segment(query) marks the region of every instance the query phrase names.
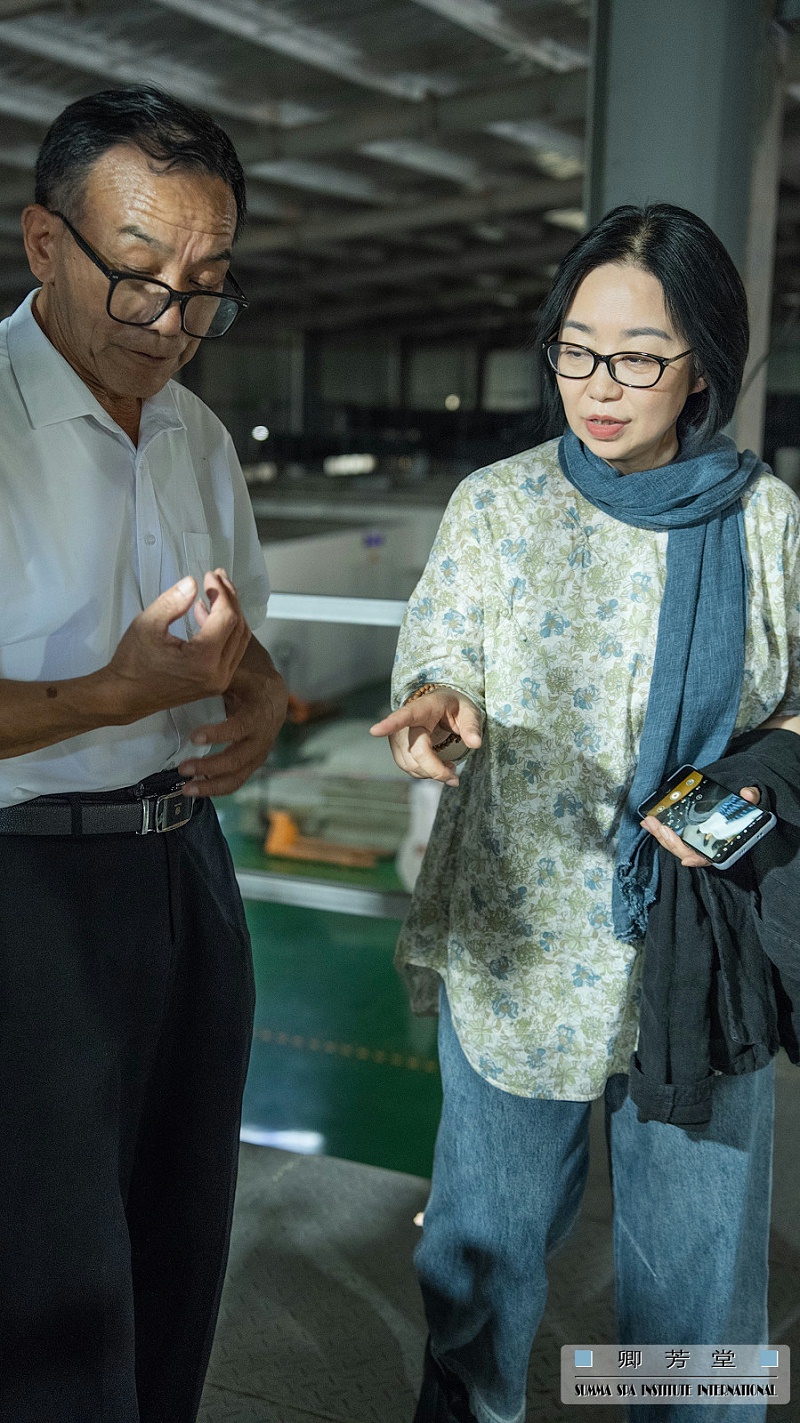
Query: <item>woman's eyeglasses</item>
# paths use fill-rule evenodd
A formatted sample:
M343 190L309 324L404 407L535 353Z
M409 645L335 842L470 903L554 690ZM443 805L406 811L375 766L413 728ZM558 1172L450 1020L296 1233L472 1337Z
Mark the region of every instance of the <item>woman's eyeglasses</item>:
M622 385L634 388L649 388L657 384L668 366L692 353L691 348L669 359L646 353L626 351L603 355L583 346L561 341L544 342L544 348L549 364L558 375L568 379L587 379L593 374L599 364L604 364L613 380Z

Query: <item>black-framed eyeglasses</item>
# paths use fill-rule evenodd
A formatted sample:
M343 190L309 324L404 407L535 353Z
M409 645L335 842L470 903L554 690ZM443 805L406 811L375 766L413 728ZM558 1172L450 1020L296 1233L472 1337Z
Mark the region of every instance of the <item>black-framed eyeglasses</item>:
M109 268L63 213L53 209L53 214L64 223L77 245L109 281L106 309L109 316L117 322L134 326L150 326L175 303L179 306L182 331L194 339L215 339L227 333L240 312L248 308L249 302L231 274L227 274L225 279L234 292L177 291L164 282Z
M543 344L549 364L558 375L568 379L588 379L601 363L605 365L612 379L618 384L633 388L649 388L657 384L668 366L692 353L692 348L670 358L659 357L649 353L625 351L602 355L586 347L569 342L551 341Z

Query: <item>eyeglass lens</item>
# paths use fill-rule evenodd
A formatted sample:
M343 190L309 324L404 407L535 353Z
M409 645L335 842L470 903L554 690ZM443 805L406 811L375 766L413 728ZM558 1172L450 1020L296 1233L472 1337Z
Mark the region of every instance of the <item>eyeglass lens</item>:
M148 325L161 316L170 304L170 296L163 286L138 279L122 278L115 285L110 298L109 313L114 319L128 324ZM199 293L190 295L182 304L184 331L195 338L208 338L222 335L230 328L239 311L238 303L224 296Z
M624 384L635 387L647 387L657 383L662 373L662 365L655 358L642 354L629 352L617 354L608 362L613 378ZM564 343L552 343L546 352L551 365L557 373L568 378L586 378L591 374L595 363L594 355L589 350Z

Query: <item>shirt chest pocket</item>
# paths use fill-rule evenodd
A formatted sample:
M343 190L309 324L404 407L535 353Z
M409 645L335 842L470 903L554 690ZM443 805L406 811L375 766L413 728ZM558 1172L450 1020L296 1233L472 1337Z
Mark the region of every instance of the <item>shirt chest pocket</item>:
M181 576L189 575L194 577L198 585L198 589L202 594L204 574L212 569L212 558L213 554L211 536L207 533L183 532L182 537L185 566L181 571Z
M213 554L211 537L208 533L190 532L182 532L184 565L179 571L179 578L188 575L195 579L199 597L203 597L203 582L205 573L213 569ZM187 635L190 639L197 630L191 611L184 620Z

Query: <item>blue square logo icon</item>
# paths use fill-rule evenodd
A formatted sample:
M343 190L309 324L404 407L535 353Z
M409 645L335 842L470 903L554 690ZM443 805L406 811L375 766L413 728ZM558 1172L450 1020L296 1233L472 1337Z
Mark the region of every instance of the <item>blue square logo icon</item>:
M777 1349L761 1349L759 1357L760 1366L763 1368L777 1368L779 1365L779 1355Z
M591 1368L593 1361L593 1351L588 1349L576 1349L574 1356L576 1368Z

